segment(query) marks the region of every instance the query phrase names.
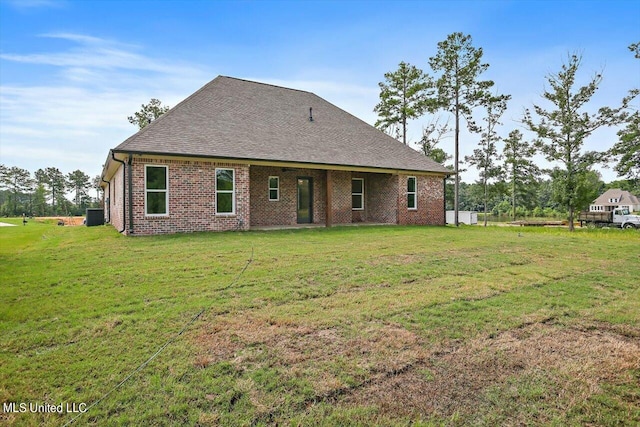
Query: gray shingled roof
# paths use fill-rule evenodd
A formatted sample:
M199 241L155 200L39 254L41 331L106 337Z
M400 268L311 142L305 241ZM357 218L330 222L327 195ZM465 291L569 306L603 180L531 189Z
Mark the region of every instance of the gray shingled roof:
M639 200L636 196L625 190L617 189L609 189L595 200L592 204L595 205L609 206L630 205L636 205L640 204ZM616 199L619 201L617 203L613 203L609 202L609 199Z
M145 128L116 147L115 152L151 153L321 164L450 173L448 169L312 93L234 78L219 76L207 84ZM309 121L309 108L312 108L313 121Z

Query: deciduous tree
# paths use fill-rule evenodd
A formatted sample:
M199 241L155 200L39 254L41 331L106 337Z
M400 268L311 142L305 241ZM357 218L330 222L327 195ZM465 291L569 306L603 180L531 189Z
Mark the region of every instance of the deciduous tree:
M447 160L451 159L452 156L448 154L441 148L437 147L437 145L451 130L448 121L443 124L439 124L439 118L431 121L426 127L423 127L422 138L419 143L420 149L426 156L443 165Z
M622 111L630 101L626 98L621 108L613 109L604 106L595 113L588 113L584 108L598 88L603 76L597 72L586 85L576 88L576 76L581 64L581 57L575 54L569 56L568 61L563 64L559 72L546 76L551 89L544 91L543 98L552 104L548 110L538 105L533 106L536 118L529 109L525 110L524 123L538 136L537 147L545 156L548 161L561 164L553 172L555 194L562 198L562 202L568 210L570 231L574 230L574 212L581 204L582 178L599 159L597 153L583 152L582 148L585 140L598 128L618 124L627 117Z
M636 111L629 115L626 123L626 127L617 133L619 138L609 152L609 153L617 162L614 168L618 175L626 178L631 181L635 192L640 192L640 111ZM640 42L629 45L629 50L633 52L636 59L640 59ZM640 88L633 88L629 94L629 98L636 97L640 92Z

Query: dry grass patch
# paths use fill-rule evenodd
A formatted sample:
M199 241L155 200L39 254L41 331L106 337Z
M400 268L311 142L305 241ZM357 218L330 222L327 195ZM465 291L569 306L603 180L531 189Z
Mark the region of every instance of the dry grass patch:
M280 368L290 377L300 379L309 384L318 399L378 378L425 358L428 352L418 336L398 325L372 322L356 327L346 325L329 327L309 325L249 315L245 317L221 318L201 332L196 339L201 351L196 358L195 365L202 366L227 361L233 363L238 370L249 372L266 366Z
M216 363L231 363L237 373L233 388L237 394L246 396L259 422L277 423L294 414L312 414L316 405L329 404L338 411L348 411L354 408L373 408L379 419L447 419L458 425L480 419L505 425L560 423L565 413L580 411L585 402L603 393L603 387L620 385L632 387L637 380L634 375L640 368L640 329L626 324L623 328L602 323L586 323L568 327L547 321L528 324L490 337L477 338L464 342L451 342L438 348L430 347L415 333L392 323L371 322L329 327L252 315L223 317L201 330L196 338L200 351L194 362L194 366L203 368ZM280 390L269 390L252 374L265 369L274 369L282 382L297 381L310 387L306 395L286 395ZM621 414L621 419L633 419L633 408L639 407L638 394L631 393L618 404L626 414ZM582 419L593 421L595 414L585 414Z
M357 391L340 403L346 406L376 405L382 415L417 417L439 417L464 420L468 417L475 419L484 412L500 419L500 411L508 410L501 422L509 424L550 422L552 417L539 408L529 408L521 402L532 398L543 406L548 405L567 412L601 392L601 386L611 384L635 384L632 371L640 369L640 341L637 328L622 335L610 328L599 329L595 324L569 328L551 324L537 323L502 333L494 338L474 339L460 346L442 350L428 358L425 363L399 375L376 381ZM497 401L504 405L506 396L521 401L519 406L498 408L493 403L495 394L501 396ZM632 397L630 401L624 403L630 413L640 402ZM537 415L530 420L532 410Z

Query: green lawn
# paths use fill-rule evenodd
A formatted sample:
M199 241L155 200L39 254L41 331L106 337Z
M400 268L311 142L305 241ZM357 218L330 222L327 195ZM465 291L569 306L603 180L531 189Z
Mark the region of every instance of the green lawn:
M576 230L493 227L362 227L238 233L215 233L133 238L122 237L111 227L65 227L31 221L27 226L0 227L0 402L90 405L112 392L74 422L80 425L470 425L636 425L640 416L640 230ZM0 423L11 425L64 425L76 414L0 413ZM176 340L120 387L113 389L172 337ZM202 309L207 309L181 336L175 337Z

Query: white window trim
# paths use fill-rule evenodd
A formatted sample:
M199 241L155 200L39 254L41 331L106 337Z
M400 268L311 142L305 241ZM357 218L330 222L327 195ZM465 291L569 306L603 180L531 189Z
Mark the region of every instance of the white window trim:
M352 190L352 197L355 195L360 195L362 199L361 208L354 208L352 202L352 210L357 211L363 211L365 208L365 189L364 178L352 178L352 182L356 180L358 180L362 182L361 189L362 187L362 192L360 193L354 193Z
M418 186L417 177L415 176L408 176L407 179L407 188L408 190L408 183L410 179L414 179L415 186L414 184L415 191L413 192L409 192L407 189L407 203L409 199L408 195L409 196L410 194L414 194L414 205L413 207L409 207L408 202L407 204L407 209L413 211L418 209Z
M167 165L149 164L145 164L144 171L144 178L145 194L144 198L145 210L145 216L152 217L165 217L169 216L169 174ZM147 189L147 169L150 167L165 168L166 189L162 190L154 189ZM147 198L147 192L162 192L166 193L165 204L165 214L148 213Z
M271 201L279 201L280 190L279 189L280 185L279 184L279 176L269 176L268 179L268 200ZM271 183L271 179L276 179L277 181L277 187L275 188L271 188L270 183ZM272 190L276 190L276 194L277 194L276 198L274 199L271 198L271 192Z
M214 202L215 206L215 215L224 216L234 216L236 213L236 207L235 184L235 169L231 168L215 168L215 182L214 180L215 187L215 198ZM220 170L231 170L233 173L233 178L232 183L233 185L232 190L218 190L217 185L217 172ZM225 194L232 194L232 212L218 212L218 208L217 197L218 193Z

